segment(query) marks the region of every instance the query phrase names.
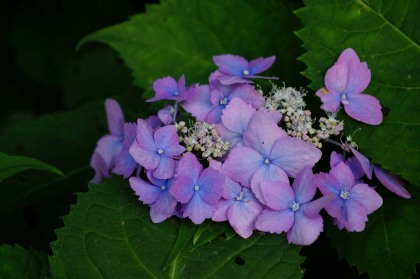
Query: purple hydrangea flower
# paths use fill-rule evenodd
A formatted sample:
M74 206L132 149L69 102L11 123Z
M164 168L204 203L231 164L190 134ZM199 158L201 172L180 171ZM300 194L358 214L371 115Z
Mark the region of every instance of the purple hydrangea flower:
M221 196L225 179L224 175L218 171L212 168L207 168L203 170L203 166L198 161L196 157L191 153L186 153L180 160L177 169L175 178L170 191L173 197L183 204L182 212L184 217L188 217L196 224L201 224L206 218L210 218L217 207L217 203Z
M273 56L266 58L261 57L253 60L249 62L241 56L226 54L225 55L213 56L213 60L215 64L219 67L217 71L221 73L218 79L223 84L228 85L238 83L252 83L251 78L278 79L275 77L265 77L256 75L270 68L274 62L277 57Z
M184 101L187 96L187 90L185 84L185 77L183 74L178 81L178 82L173 78L169 76L164 78L158 79L153 83L153 88L156 94L156 96L145 101L152 102L160 100L167 100Z
M242 186L238 183L227 177L223 187L222 198L218 201L216 209L212 216L212 220L217 222L228 221L233 228L241 237L246 238L251 236L255 227L255 221L258 215L262 212L263 208L250 190ZM210 166L221 171L221 165L215 168L214 160L211 160Z
M246 130L251 119L257 112L255 108L248 104L240 98L233 98L230 102L226 107L222 114L221 119L222 123L216 124L216 128L220 136L225 139L229 141L231 148L235 147L236 145L241 146L243 145L243 135ZM269 112L263 109L259 109L258 113L266 113L276 123L280 122L281 117L281 113L274 111Z
M122 142L124 138L124 117L120 106L115 100L111 99L106 99L105 104L106 115L110 134L106 135L102 137L98 140L97 145L92 156L91 162L91 166L95 171L95 176L92 182L95 183L99 183L102 175L108 173L115 166L115 162L116 158L121 151L123 147Z
M361 94L369 85L371 78L371 74L365 61L361 63L359 58L353 49L349 48L342 52L335 64L327 71L324 81L325 87L318 90L316 94L323 101L322 109L329 112L336 112L342 104L346 113L351 117L359 121L372 125L377 125L381 123L383 118L381 110L381 106L376 98L370 95L365 94Z
M293 188L287 183L283 181L265 181L261 183L261 189L268 206L257 219L255 226L258 230L273 233L278 233L287 232L288 242L300 245L310 245L315 241L323 230L323 220L319 213L322 208L330 201L331 197L323 197L312 202L316 192L316 188L314 178L310 167L305 167L302 171L296 178L293 184Z
M135 161L148 170L151 170L153 177L160 179L166 179L171 178L174 174L175 163L174 158L184 152L185 148L179 144L179 140L176 131L176 127L173 125L166 126L153 131L152 128L145 120L139 119L137 123L137 132L136 139L131 147L130 146L129 152L135 160Z
M253 86L246 84L223 85L217 80L215 72L209 77L209 85L196 86L190 90L187 100L182 105L185 110L193 115L199 121L204 121L210 124L216 124L221 122L221 116L223 111L233 98L239 98L250 104L255 108L260 108L264 103L264 97L256 91Z
M133 189L140 200L147 204L151 207L150 211L150 215L152 222L159 223L167 219L175 214L177 203L176 199L169 193L173 180L172 178L166 180L158 179L153 176L151 171L147 171L147 177L151 183L147 182L140 178L135 177L131 177L129 181L132 189Z
M263 114L252 118L246 131L243 136L244 142L244 146L236 147L230 151L224 164L223 169L227 176L247 187L251 187L257 198L263 203L265 203L264 198L259 188L261 182L267 180L272 181L279 180L288 183L288 176L294 177L307 165L313 166L321 158L321 151L310 144L298 139L290 137L281 129L277 125L272 119Z
M324 195L334 194L334 199L330 201L325 208L329 215L330 215L334 218L334 222L340 229L344 228L349 231L355 231L359 232L364 230L367 219L367 215L378 209L382 204L382 198L369 185L360 183L359 184L355 184L354 176L350 168L344 163L340 163L331 169L329 173L321 173L317 175L317 179L318 187Z
M136 130L137 128L135 123L124 123L124 139L122 142L122 150L116 158L115 166L113 170L114 173L121 175L125 178L129 178L138 165L129 152L129 149L135 140L136 136Z

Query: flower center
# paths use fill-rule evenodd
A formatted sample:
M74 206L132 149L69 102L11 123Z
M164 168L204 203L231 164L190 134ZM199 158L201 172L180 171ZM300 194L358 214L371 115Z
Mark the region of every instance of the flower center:
M227 105L228 101L229 100L225 97L223 98L221 98L219 102L221 106L222 105Z
M344 189L342 191L341 189L340 197L345 200L349 199L350 195L350 192L348 190Z
M346 95L344 94L342 94L341 99L341 103L344 105L348 105L349 103L350 102L346 99Z
M178 96L179 94L179 92L177 91L173 93L175 94L173 95Z
M159 149L157 150L158 154L163 154L164 152L164 150L163 149Z
M238 201L242 200L244 195L242 191L241 191L237 197L235 199Z
M195 185L194 188L195 191L197 191L201 188L197 185Z
M289 207L290 207L291 210L295 212L298 210L299 210L300 205L298 205L300 204L296 202L292 202Z
M244 70L243 72L243 76L244 74L245 76L249 74L249 71L248 70Z
M164 185L162 185L161 188L162 191L164 191L168 188Z
M268 158L264 160L264 163L268 165L269 163L270 165L270 160Z

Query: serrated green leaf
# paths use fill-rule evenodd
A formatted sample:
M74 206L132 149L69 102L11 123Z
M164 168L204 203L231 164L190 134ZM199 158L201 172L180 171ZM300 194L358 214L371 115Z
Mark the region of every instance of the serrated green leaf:
M94 174L89 165L91 155L98 139L107 132L103 101L90 104L71 112L63 112L42 116L38 119L26 121L13 128L6 129L0 138L0 150L15 155L23 155L40 159L48 162L58 167L65 174L60 177L46 172L32 171L27 171L9 178L0 185L0 220L2 220L0 235L1 242L18 243L25 246L30 246L40 249L49 249L49 242L55 238L53 229L62 226L62 222L59 217L68 213L69 205L75 202L74 192L87 191L87 182L92 178ZM122 108L131 108L131 113L141 115L138 99L135 95L119 99L123 101ZM124 111L127 115L130 110Z
M13 175L26 170L32 169L48 171L62 176L62 172L53 166L38 160L32 158L20 156L10 156L6 154L0 152L0 183L6 178Z
M23 248L18 245L13 246L7 245L2 245L0 248L0 278L12 278L33 279L38 278L42 279L46 277L49 269L48 259L46 254L33 249L27 250Z
M354 121L346 117L347 133L351 134L360 128L354 137L362 152L377 163L417 185L420 185L420 139L420 70L418 66L420 59L420 49L418 44L420 39L420 29L416 27L420 1L401 0L397 1L365 0L325 1L307 1L305 8L298 10L296 13L306 27L297 33L302 40L307 51L300 59L309 67L303 74L312 81L310 87L315 90L323 87L323 78L327 70L335 61L343 50L349 47L355 49L362 61L366 61L372 73L372 80L365 92L376 96L382 105L384 114L384 122L378 126L371 126Z
M229 226L226 222L222 223L218 222L214 222L210 220L206 220L206 221L199 225L196 232L194 236L193 243L195 247L198 247L215 239L219 237L227 230Z
M237 54L252 59L263 56L277 55L277 61L271 71L267 72L268 76L272 75L279 76L284 82L297 84L302 78L297 74L302 69L302 65L295 60L302 53L292 32L301 26L286 4L280 1L265 1L241 0L229 1L217 0L213 1L197 0L190 1L174 0L165 0L159 5L148 6L148 13L134 16L129 21L103 29L84 38L78 46L94 41L106 43L118 51L128 67L133 70L135 84L143 88L150 88L153 81L167 75L178 77L182 74L186 75L187 83L207 83L210 72L217 69L212 60L212 56L227 53Z
M148 207L141 204L134 195L127 182L119 178L111 178L99 185L91 185L89 192L78 194L78 204L72 207L70 214L63 218L65 226L56 231L58 240L50 243L54 254L50 259L52 275L56 278L208 278L227 278L233 276L246 278L300 278L303 273L299 265L304 260L299 254L299 247L287 244L284 236L256 234L248 239L235 238L229 241L215 240L192 251L183 251L176 259L167 271L163 271L166 260L177 240L181 221L175 217L159 224L153 224L150 220Z
M420 246L420 226L418 220L420 213L420 190L413 188L412 192L413 198L409 200L397 198L388 192L381 193L384 199L384 204L379 210L368 216L369 220L364 231L359 233L346 233L331 227L327 229L328 236L332 236L332 245L337 248L340 257L345 257L350 265L356 265L360 273L367 272L371 278L385 279L386 278L412 278L412 273L416 273L416 263L420 263L420 253L417 251Z

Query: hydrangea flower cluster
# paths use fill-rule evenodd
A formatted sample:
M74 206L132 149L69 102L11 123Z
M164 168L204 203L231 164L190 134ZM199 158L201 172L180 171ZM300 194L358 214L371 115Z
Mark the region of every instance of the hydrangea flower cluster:
M166 104L157 114L146 119L139 119L134 123L125 123L121 108L115 100L108 99L105 103L109 132L99 140L92 156L91 164L95 171L94 183L98 183L102 177L109 177L111 172L127 177L131 186L140 201L150 206L150 216L153 223L161 222L173 216L188 218L197 225L208 219L218 222L227 221L242 238L249 238L255 230L271 233L285 233L290 244L308 245L314 242L323 230L323 218L320 212L325 209L339 229L362 232L370 214L382 205L382 199L375 189L364 182L372 179L373 173L386 188L405 199L411 197L401 180L372 163L356 149L352 141L340 144L331 138L343 136L344 122L334 118L341 103L350 116L369 124L378 125L382 119L379 102L373 97L362 93L370 81L370 72L365 62L361 63L353 49L347 49L340 56L338 60L327 72L325 82L327 86L316 93L323 103L322 107L328 114L317 121L306 107L304 90L274 86L270 93L265 96L261 89L256 89L252 79L265 78L257 75L271 67L276 57L258 58L249 62L242 57L228 54L212 57L218 69L210 74L208 84L194 84L187 87L185 77L181 76L178 81L172 77L166 77L156 80L153 85L155 96L147 101L171 101L175 104ZM313 169L323 154L320 149L324 142L332 142L341 147L342 154L332 152L330 156L330 171L314 173ZM194 116L188 127L185 121L177 122L179 107ZM370 109L366 109L365 101L369 102ZM312 126L318 121L318 127Z

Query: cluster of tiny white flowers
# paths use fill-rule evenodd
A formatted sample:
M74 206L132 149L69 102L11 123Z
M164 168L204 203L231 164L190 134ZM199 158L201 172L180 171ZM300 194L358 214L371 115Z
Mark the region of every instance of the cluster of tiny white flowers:
M319 120L319 129L314 128L313 124L317 121L311 117L311 112L306 109L306 104L303 98L306 94L306 90L300 89L299 91L291 87L278 87L274 84L272 89L268 96L265 99L265 109L270 110L279 111L283 116L282 120L283 120L286 126L286 130L289 135L303 140L314 145L316 147L321 149L322 145L321 140L327 140L332 135L339 135L344 127L344 122L335 119L335 114L329 114L328 118L322 117Z
M186 123L183 121L178 122L180 123L176 123L176 127L178 132L180 144L184 144L188 152L195 151L202 152L201 156L209 161L212 159L223 157L229 149L229 142L221 138L218 134L215 126L207 123L198 121L190 125L191 127L186 127Z

